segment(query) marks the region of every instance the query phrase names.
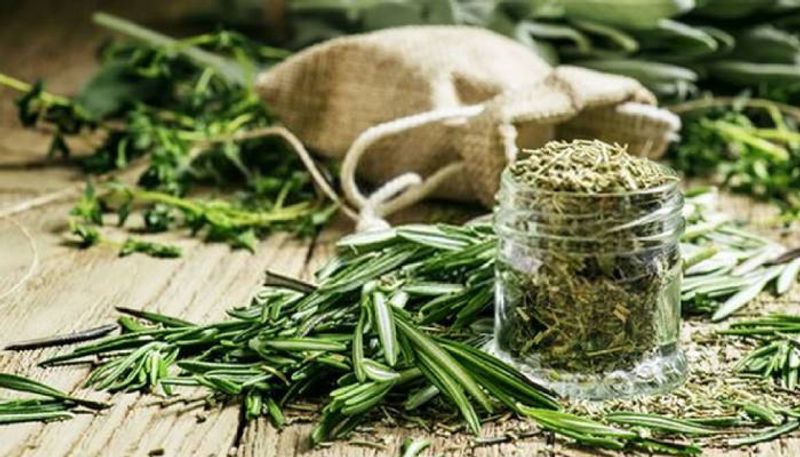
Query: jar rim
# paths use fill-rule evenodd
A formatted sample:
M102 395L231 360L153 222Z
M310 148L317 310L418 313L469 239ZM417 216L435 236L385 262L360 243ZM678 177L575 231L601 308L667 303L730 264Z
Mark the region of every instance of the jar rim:
M527 191L545 196L557 196L575 198L617 198L633 196L652 195L662 194L678 190L680 183L680 179L676 174L675 179L658 186L634 190L629 190L617 192L610 192L592 193L572 191L557 191L542 189L522 183L516 180L511 173L509 167L506 167L501 174L501 186L514 191ZM671 171L671 169L661 164L657 165Z
M597 215L608 215L600 211L596 211L580 213L568 213L562 212L553 214L553 212L527 208L511 207L504 207L498 204L493 211L494 218L499 213L515 215L526 215L532 217L540 217L543 219L534 219L538 224L545 225L563 225L570 222L574 222L587 221L592 222L596 221L600 222ZM673 201L667 201L662 207L663 209L658 213L663 219L667 219L673 216L683 216L683 200L676 196ZM658 210L654 210L647 213L647 215L651 215ZM550 217L557 218L551 222L547 222ZM637 220L633 218L630 222Z

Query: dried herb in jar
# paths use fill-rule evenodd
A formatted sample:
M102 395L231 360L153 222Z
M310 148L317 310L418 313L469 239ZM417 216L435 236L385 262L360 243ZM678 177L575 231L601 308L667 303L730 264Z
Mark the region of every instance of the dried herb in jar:
M622 146L584 140L571 142L552 142L511 165L505 172L494 223L499 237L496 339L499 350L550 378L576 375L575 382L603 381L590 377L618 371L631 372L648 359L655 379L630 379L635 387L620 385L607 387L639 391L635 384L642 382L658 390L661 362L673 365L665 369L681 371L682 356L676 348L680 315L680 255L678 240L683 228L682 201L675 172L654 162L629 155Z

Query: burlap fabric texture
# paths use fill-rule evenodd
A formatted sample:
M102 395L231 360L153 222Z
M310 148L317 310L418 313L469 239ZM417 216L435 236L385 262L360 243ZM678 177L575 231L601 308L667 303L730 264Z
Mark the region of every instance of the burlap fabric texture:
M631 153L653 157L661 155L679 126L676 117L653 106L655 98L633 79L567 66L553 68L529 49L508 38L479 28L448 26L411 26L339 38L308 48L258 76L257 89L275 115L307 145L325 156L344 160L342 182L349 201L360 208L373 203L380 216L430 195L462 201L479 201L488 206L492 205L502 167L516 156L518 148L537 147L552 139L594 138L628 145ZM373 199L360 194L352 175L378 186L404 175Z

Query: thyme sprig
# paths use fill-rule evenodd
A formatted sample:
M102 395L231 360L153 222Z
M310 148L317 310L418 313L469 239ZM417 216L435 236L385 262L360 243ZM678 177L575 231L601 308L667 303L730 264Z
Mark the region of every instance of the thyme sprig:
M71 138L84 137L97 145L89 156L78 160L89 174L103 174L128 168L137 163L144 167L135 186L127 189L128 200L120 209L123 221L135 202L150 230L165 230L188 226L195 231L206 228L207 240L223 241L252 250L258 238L278 229L308 235L326 223L333 210L316 191L302 161L276 135L258 134L273 125L275 121L252 87L254 72L286 57L288 52L259 44L236 32L223 30L175 40L124 20L99 13L94 21L129 38L107 44L100 54L100 69L75 97L69 98L45 92L42 82L31 84L0 74L0 84L24 93L17 102L19 118L23 126L52 132L51 154L71 155ZM164 257L174 256L178 252L132 241L121 252L136 251ZM72 228L85 245L97 244L103 237L101 229L84 225ZM223 201L187 197L208 189L227 196ZM100 227L102 218L93 216L92 223ZM177 212L186 218L174 224ZM82 201L75 208L81 212Z
M731 190L774 203L781 211L781 219L785 222L791 222L800 217L800 194L798 190L800 178L796 172L800 158L800 133L797 128L800 117L796 108L773 101L742 96L702 99L673 106L673 109L681 113L684 124L681 134L682 141L672 148L672 165L688 175L708 178Z

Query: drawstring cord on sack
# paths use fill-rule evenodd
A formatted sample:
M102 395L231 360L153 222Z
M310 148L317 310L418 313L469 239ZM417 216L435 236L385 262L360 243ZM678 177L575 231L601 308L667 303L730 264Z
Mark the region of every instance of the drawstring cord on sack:
M360 191L356 183L356 170L364 154L371 145L381 139L411 129L438 122L454 119L466 120L483 112L485 105L471 105L469 106L437 109L400 118L370 127L359 135L345 154L340 174L344 194L348 201L359 209L357 224L357 231L366 231L386 228L390 226L383 218L397 211L412 205L426 198L443 182L464 171L465 164L459 161L446 165L424 179L415 172L405 173L392 179L367 196Z

